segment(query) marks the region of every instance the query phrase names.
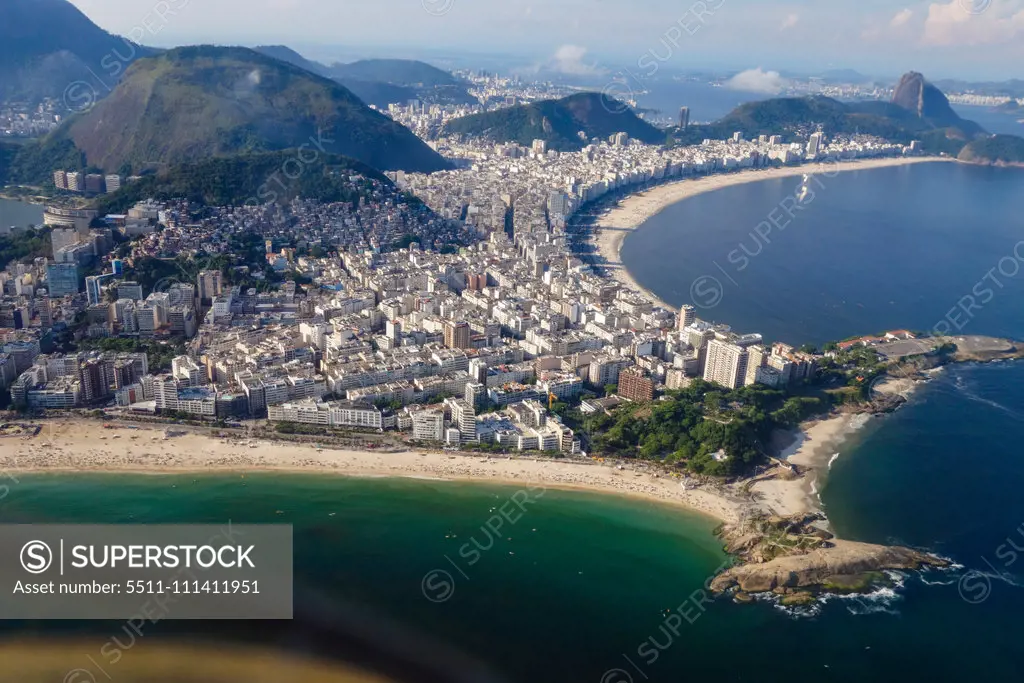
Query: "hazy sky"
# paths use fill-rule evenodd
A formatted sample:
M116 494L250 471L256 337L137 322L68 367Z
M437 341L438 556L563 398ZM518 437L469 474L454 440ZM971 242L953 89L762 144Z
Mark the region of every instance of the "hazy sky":
M406 56L422 51L499 53L517 56L573 73L621 64L643 65L652 61L680 68L723 66L738 69L793 69L854 68L870 74L889 75L916 68L932 77L1024 77L1024 0L937 0L933 2L898 0L613 0L271 0L71 0L104 29L159 46L204 42L241 44L286 43L316 58L328 58L335 45L340 54L387 47Z

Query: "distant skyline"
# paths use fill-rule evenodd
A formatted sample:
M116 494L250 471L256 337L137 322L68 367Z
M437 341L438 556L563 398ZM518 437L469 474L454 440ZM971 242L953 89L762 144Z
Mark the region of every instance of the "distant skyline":
M851 0L767 2L760 0L389 0L362 2L328 0L70 0L104 29L159 47L206 42L226 44L288 44L314 59L330 59L389 54L405 57L441 55L457 58L460 54L503 55L507 61L577 76L600 75L619 66L749 70L818 72L828 69L854 69L866 74L891 77L908 70L922 71L933 81L944 78L991 79L1024 78L1024 0L939 0L935 2L893 2L889 0Z

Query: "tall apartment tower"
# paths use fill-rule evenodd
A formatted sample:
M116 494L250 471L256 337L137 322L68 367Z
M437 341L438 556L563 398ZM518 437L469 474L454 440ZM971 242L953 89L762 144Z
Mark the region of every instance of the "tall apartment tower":
M690 112L689 107L684 106L680 108L679 124L680 130L687 130L689 125L690 119Z
M447 348L456 349L471 349L471 332L469 324L465 322L449 322L445 323L444 332L444 343Z
M198 289L198 295L201 300L211 300L221 295L223 291L223 280L222 273L218 270L203 270L198 275L197 281Z
M654 400L654 381L645 374L641 369L634 367L619 372L618 395L635 402L647 402Z
M708 342L707 354L703 379L720 385L730 389L735 389L744 385L748 361L748 355L747 350L737 345L723 340L715 339Z
M692 325L696 320L696 307L689 305L683 305L680 310L678 320L678 329L682 330Z

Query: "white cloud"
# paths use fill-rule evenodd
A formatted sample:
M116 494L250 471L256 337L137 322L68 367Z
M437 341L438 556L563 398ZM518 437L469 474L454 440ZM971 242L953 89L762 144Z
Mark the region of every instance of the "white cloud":
M800 19L800 15L796 13L791 13L784 19L780 27L780 31L784 31L795 26L799 23Z
M897 28L906 25L914 15L913 10L906 8L896 14L890 21L890 27Z
M594 64L589 64L583 61L588 49L577 45L566 44L557 49L551 61L550 68L555 71L568 75L598 75L605 72Z
M952 0L947 3L934 3L930 5L924 28L923 42L928 45L947 46L964 46L1002 44L1024 38L1024 0Z
M746 70L734 76L725 83L725 87L736 90L769 94L778 94L786 88L788 82L776 71L765 71L760 68Z

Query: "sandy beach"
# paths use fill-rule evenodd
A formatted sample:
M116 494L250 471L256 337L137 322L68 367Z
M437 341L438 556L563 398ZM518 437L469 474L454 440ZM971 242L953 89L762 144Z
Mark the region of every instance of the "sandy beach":
M357 451L253 438L238 433L227 437L212 436L208 430L195 430L166 437L163 426L120 423L113 429L105 429L102 423L83 419L45 421L37 436L0 438L0 475L15 480L19 474L45 472L92 472L153 474L273 471L371 478L390 477L533 486L569 490L583 490L676 505L728 524L753 514L788 516L821 511L818 495L834 455L848 437L872 419L872 414L837 414L805 424L779 458L799 467L805 474L798 476L781 467L754 480L725 485L709 484L639 462L573 458L559 460L531 457L411 450L396 452Z
M834 456L841 455L842 443L874 417L868 413L844 413L834 415L804 424L791 445L779 455L781 459L806 471L803 477L781 478L759 481L750 487L759 505L774 514L789 515L811 512L822 512L819 495Z
M639 285L622 263L620 254L623 242L628 234L669 206L688 198L723 188L752 182L818 173L831 177L837 173L939 161L952 161L941 157L892 158L856 160L821 165L813 164L791 167L751 170L681 180L656 187L645 192L630 195L600 216L595 224L592 239L596 246L600 265L606 273L628 287L648 295L658 306L675 308Z
M145 425L131 430L126 422L115 429L105 429L101 423L87 420L44 421L42 430L34 437L8 437L0 440L0 471L9 477L28 472L116 472L143 473L265 471L320 473L359 477L405 477L584 490L641 498L680 506L723 522L736 522L744 505L741 499L727 488L696 487L696 481L666 474L642 464L630 465L581 459L551 460L534 458L423 451L383 453L331 449L291 443L250 439L240 435L222 439L201 433L187 433L165 439L164 429Z

